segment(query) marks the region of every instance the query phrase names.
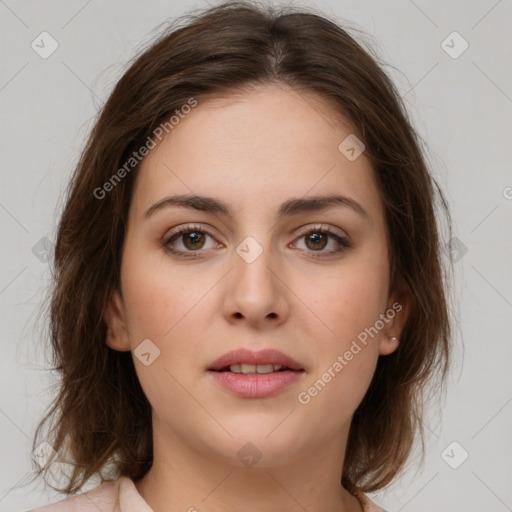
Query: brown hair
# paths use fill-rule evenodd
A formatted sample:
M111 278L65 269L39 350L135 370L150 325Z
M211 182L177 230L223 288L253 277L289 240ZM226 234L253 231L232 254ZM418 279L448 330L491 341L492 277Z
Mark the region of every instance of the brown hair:
M109 188L108 198L98 198L94 191L104 186L168 117L191 99L240 91L258 84L279 83L320 95L337 108L337 113L350 121L357 136L364 142L385 208L390 240L390 274L392 287L405 282L413 296L414 307L406 323L398 350L380 359L371 385L352 420L341 484L353 492L378 490L391 482L405 466L417 433L422 433L422 412L427 384L441 388L447 372L451 348L446 275L442 265L441 229L435 213L437 199L449 222L447 204L435 180L430 175L416 134L399 94L372 51L364 48L336 22L302 8L300 13L289 7L274 8L246 2L229 2L179 19L177 25L167 29L135 60L116 85L102 109L72 177L58 229L52 270L53 284L49 296L49 328L54 368L61 376L59 393L35 432L34 449L39 443L39 434L49 418L54 420L47 441L73 468L63 492L74 493L92 476L101 475L109 463L121 474L137 481L150 469L153 459L151 407L138 381L131 353L114 351L106 345L106 327L102 316L113 291L120 288L120 265L127 217L137 166Z

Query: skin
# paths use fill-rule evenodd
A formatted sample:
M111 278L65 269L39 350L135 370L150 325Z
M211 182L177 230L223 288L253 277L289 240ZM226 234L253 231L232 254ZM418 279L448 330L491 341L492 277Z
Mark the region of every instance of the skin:
M139 381L153 408L154 465L135 486L155 512L197 510L204 512L234 510L255 511L361 511L360 503L340 485L350 420L369 387L378 359L394 352L409 310L410 297L401 287L389 294L389 244L383 208L371 166L364 154L350 162L337 147L354 130L323 98L281 85L260 85L247 92L201 101L145 158L138 174L130 207L122 259L121 292L115 292L104 316L108 327L107 344L117 351L135 350L143 339L149 339L161 353L148 367L133 357ZM220 387L206 371L212 361L229 351L243 347L251 349L277 348L300 362L306 370L300 381L270 398L242 398ZM306 406L298 402L297 393L308 389L349 348L359 333L371 326L397 301L404 307ZM275 215L282 201L335 192L357 200L367 213L367 219L348 206L335 206L279 219ZM167 195L192 194L211 196L226 202L233 211L232 217L175 206L162 209L146 220L143 212ZM195 257L189 260L165 251L163 245L176 228L192 224L208 232L203 244L186 244L183 235L170 245ZM333 254L340 245L332 238L326 246L307 245L306 227L317 233L319 225L349 239L354 246ZM264 252L249 264L235 250L247 236L253 236ZM256 447L262 458L249 468L236 455L249 441Z

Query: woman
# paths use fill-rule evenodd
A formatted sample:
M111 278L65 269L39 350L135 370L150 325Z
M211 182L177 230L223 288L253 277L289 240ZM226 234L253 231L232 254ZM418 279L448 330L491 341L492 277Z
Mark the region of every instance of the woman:
M122 77L103 108L72 179L56 241L50 317L56 368L63 375L60 393L38 429L33 447L50 446L41 473L55 462L72 464L63 492L74 494L94 474L106 480L88 492L36 510L169 511L265 510L382 511L364 494L384 488L396 478L406 463L416 434L421 434L423 393L428 383L440 384L447 371L450 351L450 330L435 208L437 185L428 172L418 141L396 89L376 60L341 27L322 16L288 8L278 11L246 2L228 2L184 19L186 23L169 30L141 54ZM43 440L40 435L47 420L53 419L52 434Z

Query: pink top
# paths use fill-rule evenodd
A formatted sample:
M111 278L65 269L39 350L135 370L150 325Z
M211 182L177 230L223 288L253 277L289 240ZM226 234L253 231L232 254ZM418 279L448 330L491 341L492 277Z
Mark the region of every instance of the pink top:
M103 512L154 512L138 492L132 480L122 475L118 480L109 480L105 481L89 491L66 498L58 502L29 511L30 512L98 512L99 509ZM358 497L363 507L364 512L386 512L364 495L359 495Z

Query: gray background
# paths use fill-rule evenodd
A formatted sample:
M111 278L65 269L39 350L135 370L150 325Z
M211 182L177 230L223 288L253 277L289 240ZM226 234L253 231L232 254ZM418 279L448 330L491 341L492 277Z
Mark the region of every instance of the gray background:
M512 79L511 0L442 1L408 0L325 0L307 4L349 21L369 33L381 57L398 70L389 69L424 140L432 170L446 192L455 222L457 316L460 324L456 365L441 418L434 409L427 422L427 455L423 468L413 464L403 478L386 491L372 497L390 511L512 511L512 438L512 393L510 365L512 361L512 249L511 245L512 191L511 157ZM49 274L43 248L51 248L64 189L96 113L137 48L163 20L183 14L188 8L207 6L206 2L72 0L65 2L0 0L1 73L0 77L1 149L0 227L2 236L0 269L1 381L0 412L0 511L21 511L63 498L41 484L21 487L31 469L31 440L36 424L52 400L52 376L46 367L40 332L34 326ZM30 45L45 30L59 43L56 51L44 60ZM464 40L450 34L456 30L470 47L455 59L444 50L460 53ZM470 455L462 464L465 451Z

